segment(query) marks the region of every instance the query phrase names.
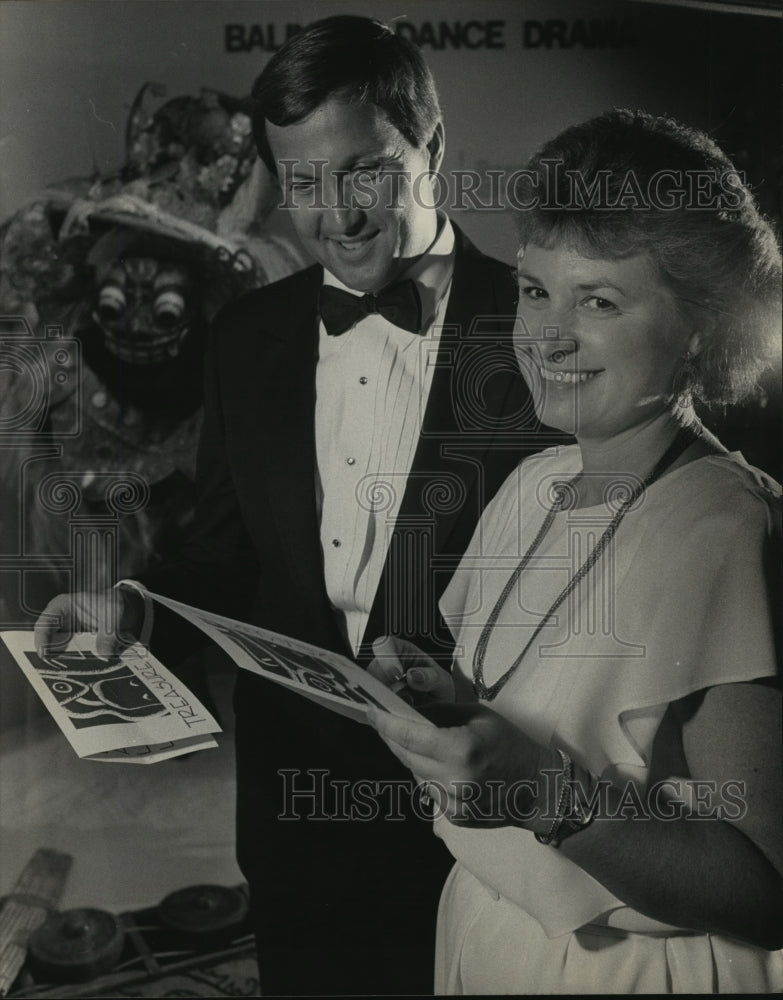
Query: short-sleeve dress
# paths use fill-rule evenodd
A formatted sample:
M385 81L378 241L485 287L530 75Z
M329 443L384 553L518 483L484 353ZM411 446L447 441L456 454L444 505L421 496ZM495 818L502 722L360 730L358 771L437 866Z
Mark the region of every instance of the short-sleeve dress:
M533 642L513 674L490 705L541 743L561 747L595 775L631 790L646 788L654 736L670 702L712 686L776 676L773 543L780 538L780 486L734 453L701 458L676 469L652 485L624 517L611 545ZM515 827L458 827L441 818L434 826L457 860L443 891L438 920L435 993L596 993L769 992L783 989L783 951L767 951L730 938L684 930L659 923L630 908L556 849L539 844L531 832ZM459 700L471 700L473 652L488 614L545 519L554 486L581 471L580 451L576 446L549 450L520 464L488 507L440 606L456 640L454 671ZM605 529L628 484L620 480L601 506L561 511L503 606L490 638L484 662L485 681L490 686L512 664L551 605ZM714 803L730 817L732 790L716 789L728 801Z

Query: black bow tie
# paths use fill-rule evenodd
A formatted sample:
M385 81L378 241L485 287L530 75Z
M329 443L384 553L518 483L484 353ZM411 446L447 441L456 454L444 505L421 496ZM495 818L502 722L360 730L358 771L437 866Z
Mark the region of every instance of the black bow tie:
M413 279L406 279L383 290L376 295L371 293L358 296L333 286L325 285L321 288L319 300L320 315L328 334L334 336L341 335L366 316L376 312L395 326L413 333L422 334L422 306L419 291Z

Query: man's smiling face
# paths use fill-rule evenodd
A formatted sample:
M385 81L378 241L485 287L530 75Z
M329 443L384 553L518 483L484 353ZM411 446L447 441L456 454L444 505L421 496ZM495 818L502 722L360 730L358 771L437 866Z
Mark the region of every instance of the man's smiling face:
M438 169L442 155L442 131L439 125L431 146L414 147L389 121L386 113L373 104L350 104L333 96L303 121L287 126L266 125L267 138L278 165L278 174L295 228L306 249L345 285L360 292L376 292L388 285L432 244L438 227L429 175Z

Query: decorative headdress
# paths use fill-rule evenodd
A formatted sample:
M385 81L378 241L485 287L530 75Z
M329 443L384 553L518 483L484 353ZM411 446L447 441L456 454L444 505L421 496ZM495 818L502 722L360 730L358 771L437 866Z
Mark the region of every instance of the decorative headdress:
M9 220L0 239L0 307L30 314L30 306L55 301L57 313L67 304L84 298L88 271L108 255L144 245L208 270L211 300L207 312L244 288L267 283L302 267L308 261L291 232L272 237L263 225L278 197L276 182L256 156L246 101L204 88L198 97L183 95L166 101L153 110L149 99L165 97L165 87L149 82L141 88L132 105L126 129L126 161L115 177L69 181L36 197Z
M128 193L139 194L165 211L217 231L217 217L233 200L239 188L250 176L256 157L247 102L209 89L202 89L200 97L180 96L167 101L152 112L149 97L163 97L166 91L161 85L148 83L141 88L132 105L126 129L126 161L120 175Z

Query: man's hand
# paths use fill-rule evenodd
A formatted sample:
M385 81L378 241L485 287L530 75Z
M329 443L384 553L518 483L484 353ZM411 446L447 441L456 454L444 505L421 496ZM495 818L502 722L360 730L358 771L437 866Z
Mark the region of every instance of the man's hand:
M450 674L414 644L406 640L392 636L381 636L372 643L375 657L366 669L401 698L418 707L434 702L453 702L455 698L454 686Z
M35 643L37 652L42 656L65 647L74 632L86 632L97 633L96 651L102 656L116 655L139 640L144 620L144 602L141 594L129 587L118 587L103 591L61 594L51 600L36 622L35 629Z
M475 703L437 703L419 710L439 728L374 710L367 718L398 759L413 771L418 779L427 783L427 794L435 800L438 810L456 825L492 827L510 825L534 827L537 814L542 768L558 768L560 759L555 753L534 742L522 730L488 707Z

